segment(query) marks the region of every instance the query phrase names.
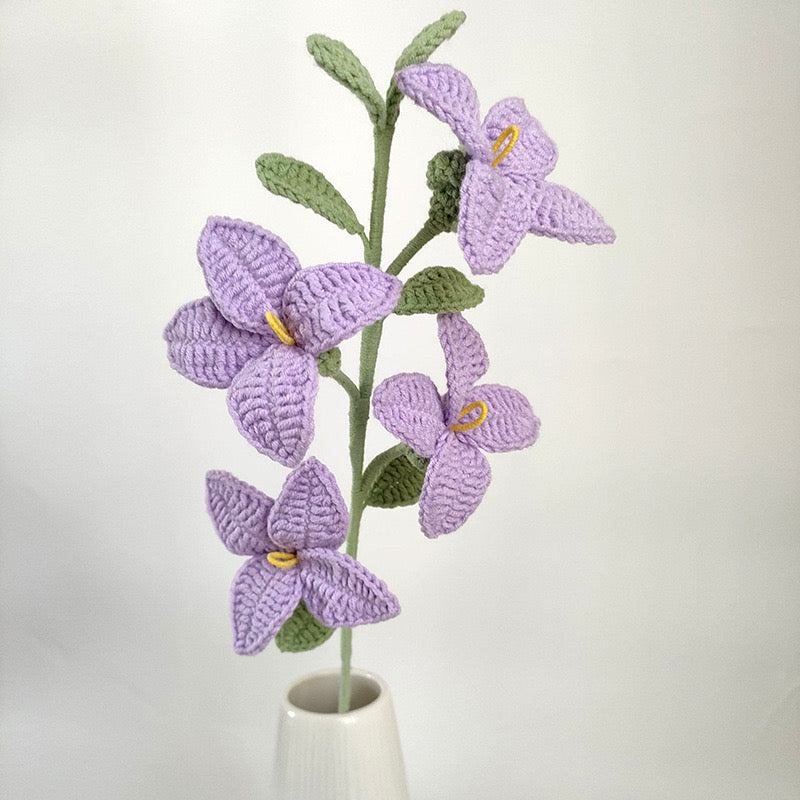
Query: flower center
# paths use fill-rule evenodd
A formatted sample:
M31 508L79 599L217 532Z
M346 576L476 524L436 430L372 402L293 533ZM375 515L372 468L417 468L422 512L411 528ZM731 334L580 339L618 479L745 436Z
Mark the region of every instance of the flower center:
M494 143L492 149L495 154L505 142L505 145L502 150L491 163L491 167L494 168L498 166L514 147L519 137L519 128L512 124L505 129L499 136Z
M478 427L484 423L488 415L488 405L483 401L478 400L468 405L459 413L458 418L461 419L469 414L476 409L480 408L480 415L473 421L466 423L458 423L450 426L450 430L456 432L461 432L470 430Z
M272 311L266 311L265 316L266 320L270 326L282 342L290 346L296 345L296 340L292 337L283 323Z
M284 569L291 567L298 564L297 554L279 551L275 551L267 553L267 560L274 566Z

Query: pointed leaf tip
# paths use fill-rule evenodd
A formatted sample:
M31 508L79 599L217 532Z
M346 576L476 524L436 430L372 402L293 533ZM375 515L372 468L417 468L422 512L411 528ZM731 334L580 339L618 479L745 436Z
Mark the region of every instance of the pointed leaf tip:
M402 453L388 463L374 481L367 499L367 504L374 507L389 508L412 505L418 501L423 485L426 470L415 465Z
M275 637L275 644L281 652L304 652L312 650L326 642L334 634L334 629L326 627L309 612L303 600L301 600L292 615L284 624Z
M466 15L463 11L455 10L444 15L439 19L422 29L402 52L395 63L395 72L415 63L425 62L441 44L453 36L466 19ZM399 115L399 105L403 96L393 80L387 93L386 108L387 124L393 124Z
M459 270L452 267L434 266L424 269L406 281L394 313L398 315L456 313L478 305L484 300L484 289L470 282Z
M373 80L367 69L353 52L344 43L321 34L311 34L306 41L307 49L320 67L333 78L354 93L364 104L374 125L384 124L386 111L384 101L378 92Z
M358 220L354 211L339 192L323 174L307 163L278 153L265 153L256 160L256 171L260 181L271 192L308 208L332 222L349 233L359 235L364 234L364 227Z

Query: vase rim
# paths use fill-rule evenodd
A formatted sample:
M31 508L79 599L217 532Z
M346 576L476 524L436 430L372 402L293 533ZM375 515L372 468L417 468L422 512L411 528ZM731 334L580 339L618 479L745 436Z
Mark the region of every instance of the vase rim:
M367 670L351 668L351 676L353 697L356 707L342 714L338 713L338 681L340 674L339 668L327 668L308 673L291 682L283 691L282 702L285 709L293 714L314 717L332 717L340 720L370 713L389 697L389 686L379 675ZM312 701L314 683L318 684L316 691L318 695L324 695L324 701L317 703ZM323 706L318 710L308 706L318 704Z

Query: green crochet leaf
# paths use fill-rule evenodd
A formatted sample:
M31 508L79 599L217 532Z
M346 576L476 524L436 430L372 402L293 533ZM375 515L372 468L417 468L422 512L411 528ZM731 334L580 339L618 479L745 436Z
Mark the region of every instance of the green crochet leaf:
M354 53L342 42L320 34L313 34L307 38L307 48L319 66L333 78L351 91L364 103L371 119L374 124L382 124L385 119L385 104L376 87L368 71Z
M422 456L415 451L408 445L403 445L402 450L404 457L417 469L424 473L426 472L430 460Z
M459 270L451 267L434 266L424 269L406 281L394 313L399 315L453 313L477 306L484 300L484 289L470 282Z
M395 65L395 72L413 64L426 61L430 56L441 44L452 36L466 19L466 14L461 11L453 11L444 15L438 20L430 24L417 34L411 42L402 52ZM386 111L387 123L391 125L396 121L399 113L399 104L403 97L393 80L387 93L386 104Z
M304 602L301 600L291 617L283 625L275 638L276 646L283 652L302 652L314 649L322 644L332 636L334 630L323 625L309 612Z
M318 372L323 377L330 377L338 373L341 368L341 351L337 346L329 350L322 353L317 357Z
M373 483L367 498L367 505L383 508L412 505L418 501L425 476L425 468L421 469L413 464L406 455L401 454L388 462Z
M428 163L426 174L426 182L432 192L429 211L429 220L441 232L456 232L458 223L460 198L460 188L465 174L467 157L461 149L438 152Z
M314 211L348 232L352 234L360 235L364 233L364 227L358 220L353 210L338 191L327 179L324 175L309 164L278 153L268 153L260 156L256 161L256 172L263 185L273 193L287 198Z

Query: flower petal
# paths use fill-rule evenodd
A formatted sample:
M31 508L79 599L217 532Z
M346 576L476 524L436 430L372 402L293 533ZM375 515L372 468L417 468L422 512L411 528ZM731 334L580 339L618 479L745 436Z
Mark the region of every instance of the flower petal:
M530 218L530 205L525 187L516 183L485 164L473 159L467 165L461 188L458 227L458 240L470 269L476 274L496 273L502 268L513 253L528 230Z
M441 399L435 386L428 376L418 373L401 373L384 380L374 391L372 400L375 416L388 431L407 444L426 459L432 455L438 437L445 428Z
M332 263L302 270L289 282L283 300L283 320L299 346L316 356L329 349L392 312L396 306L403 284L395 277L365 263Z
M269 523L270 536L280 549L301 550L321 547L338 548L346 539L349 522L349 515L335 478L328 468L312 456L288 476L276 501Z
M480 503L491 480L491 469L484 455L473 445L460 440L456 434L449 431L441 436L427 470L419 502L419 518L422 531L430 539L453 531L460 527L475 510Z
M254 487L237 478L228 472L215 470L206 474L206 498L207 508L219 536L227 548L232 552L239 555L258 555L280 549L269 537L267 523L274 501Z
M535 184L530 195L529 228L530 232L555 238L572 243L582 242L587 244L612 243L616 237L612 228L607 225L598 211L580 196L568 188L550 182L542 181Z
M449 65L424 62L409 66L395 74L394 80L402 92L442 121L449 125L470 154L484 160L491 160L489 143L480 128L478 97L473 85L465 74Z
M545 132L538 120L530 115L523 100L519 98L507 98L495 104L490 110L482 126L485 134L494 143L509 126L516 125L519 132L518 139L506 156L497 165L496 170L515 182L524 184L533 179L540 179L550 173L555 166L558 156L556 145ZM504 145L500 143L495 155L502 153Z
M257 333L265 334L278 341L264 315L268 311L278 312L288 280L301 268L296 257L286 244L274 234L252 223L223 217L210 217L200 236L196 253L204 272L210 295L223 315L237 327Z
M448 426L454 423L464 406L463 400L472 385L485 374L489 365L488 356L481 337L472 325L459 313L439 315L437 319L439 340L445 356L446 372L448 391L445 401L445 425Z
M167 355L170 365L183 376L203 386L214 388L226 388L246 363L262 353L269 340L257 334L237 329L223 317L208 297L187 303L179 309L165 329L163 336L168 345Z
M314 436L314 404L318 387L318 373L315 358L300 348L282 344L270 345L261 357L250 361L231 383L227 398L229 410L241 434L260 452L286 466L295 467L300 463Z
M329 627L348 627L390 619L400 612L399 602L382 581L349 556L332 550L318 548L302 552L300 570L303 587L303 598L309 610L320 622Z
M294 611L301 598L302 588L300 572L298 568L282 568L274 566L263 556L257 556L248 560L236 574L231 590L231 611L234 633L234 649L238 654L253 655L263 650Z
M486 418L479 426L457 434L463 441L467 441L489 452L506 452L531 446L537 440L540 424L539 419L535 416L527 399L522 393L509 387L495 384L487 384L474 387L464 399L465 406L477 400L486 403L488 410Z

